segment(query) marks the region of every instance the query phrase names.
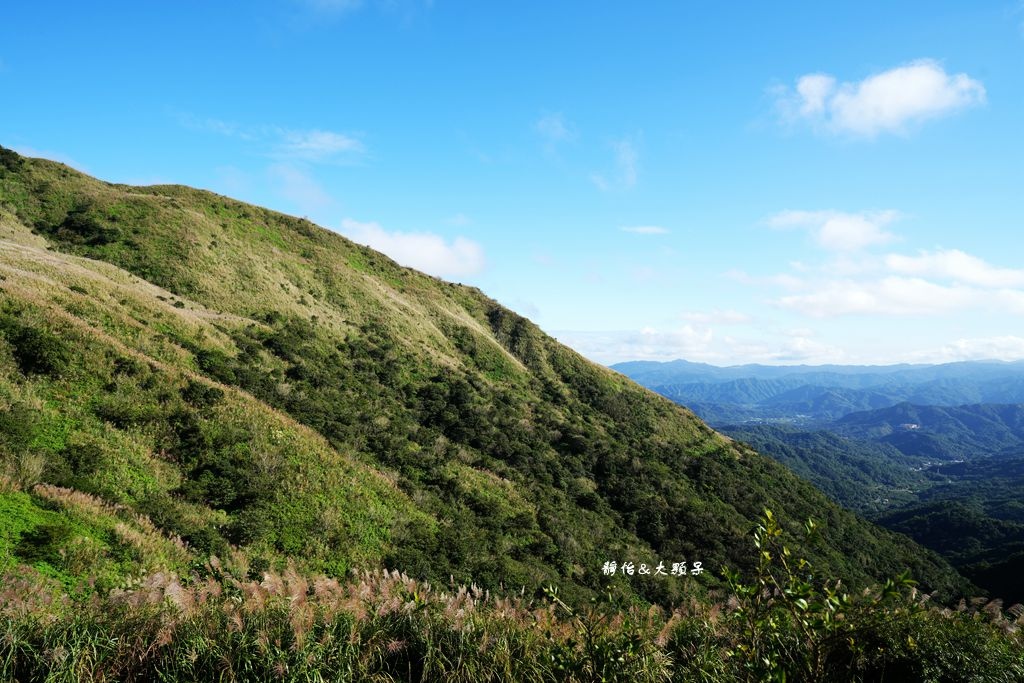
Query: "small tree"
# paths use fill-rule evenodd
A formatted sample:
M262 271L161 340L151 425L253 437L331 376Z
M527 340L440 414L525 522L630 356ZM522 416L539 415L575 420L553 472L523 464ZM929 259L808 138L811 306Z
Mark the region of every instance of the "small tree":
M757 570L752 583L743 582L737 572L727 570L726 579L734 595L732 617L737 622L740 638L731 654L740 657L749 680L778 681L797 680L808 681L851 680L863 662L865 635L878 633L886 623L922 609L921 601L915 599L914 582L907 571L877 587L855 596L846 592L840 581L822 582L815 580L810 562L803 558L796 558L782 539L782 528L771 511L766 508L753 537L758 556ZM803 527L807 540L812 541L819 531L816 523L809 519Z

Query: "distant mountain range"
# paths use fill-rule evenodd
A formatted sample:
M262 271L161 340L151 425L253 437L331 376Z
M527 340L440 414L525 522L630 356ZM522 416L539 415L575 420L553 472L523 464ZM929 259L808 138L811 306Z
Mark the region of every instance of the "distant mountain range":
M1019 579L1024 569L1024 362L966 362L936 365L778 367L749 365L722 368L683 361L660 363L642 361L617 364L612 368L686 406L731 437L775 458L838 502L942 554L973 582L1009 602L1024 601Z
M786 422L800 424L828 422L855 412L885 408L902 403L942 406L988 403L1024 403L1024 362L977 361L932 365L852 366L780 366L748 365L720 367L677 360L669 362L635 361L616 364L612 368L660 394L689 407L701 417L714 425L748 422Z

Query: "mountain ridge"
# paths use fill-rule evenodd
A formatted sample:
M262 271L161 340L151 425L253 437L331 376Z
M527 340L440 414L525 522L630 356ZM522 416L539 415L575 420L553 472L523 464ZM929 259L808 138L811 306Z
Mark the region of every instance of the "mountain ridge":
M293 560L313 570L336 573L369 563L396 566L424 578L476 581L486 586L562 584L572 599L592 595L610 581L628 594L661 601L676 598L686 586L600 575L601 561L619 557L703 560L708 567L751 567L745 536L766 506L793 523L817 515L830 532L809 554L822 568L858 585L912 567L927 585L954 593L967 587L938 557L847 513L773 461L722 437L685 410L563 347L533 324L475 290L402 268L386 257L305 221L183 186L132 187L99 182L53 162L25 159L6 151L0 155L0 266L3 400L19 418L1 424L7 476L83 491L148 516L163 532L184 536L195 554L241 552L253 570ZM95 531L102 566L116 576L120 541ZM65 560L46 554L41 566L68 578L74 573ZM25 535L0 546L16 562ZM66 524L79 523L68 507Z

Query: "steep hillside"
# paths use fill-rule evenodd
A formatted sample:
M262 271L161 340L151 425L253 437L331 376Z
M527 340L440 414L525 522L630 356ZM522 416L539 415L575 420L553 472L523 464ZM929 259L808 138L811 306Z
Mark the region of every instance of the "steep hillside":
M289 562L336 575L352 567L396 566L417 577L534 588L556 582L570 599L584 598L610 583L600 570L604 561L700 562L711 571L691 581L618 576L612 581L628 592L664 601L715 582L724 567L750 568L755 561L746 537L766 505L795 530L811 515L823 523L822 542L803 550L820 570L857 585L909 568L928 587L954 592L966 586L938 556L843 511L784 467L712 431L692 413L579 356L475 289L425 276L309 222L181 186L127 187L94 180L57 163L23 158L4 149L0 157L0 460L7 483L0 487L0 563L28 563L68 581L104 569L112 584L144 563L182 566L209 553L234 557L255 573ZM85 539L89 553L61 552L70 539Z

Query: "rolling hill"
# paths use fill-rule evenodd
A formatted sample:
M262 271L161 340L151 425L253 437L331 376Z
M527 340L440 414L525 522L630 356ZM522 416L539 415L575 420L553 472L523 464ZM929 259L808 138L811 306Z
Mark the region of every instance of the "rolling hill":
M580 356L477 290L424 275L309 222L183 186L134 187L101 182L62 165L0 149L0 567L26 564L69 584L85 576L107 588L142 570L183 569L213 553L254 574L288 565L338 576L353 568L394 567L435 582L473 581L485 587L561 585L567 600L583 600L612 583L628 595L660 602L715 585L725 567L748 570L756 563L747 537L766 506L785 522L792 542L803 520L814 516L823 526L820 544L800 548L820 571L857 586L909 569L925 586L951 595L971 588L938 556L841 508L780 464L713 431L689 411ZM701 561L710 571L693 582L602 576L603 561Z

